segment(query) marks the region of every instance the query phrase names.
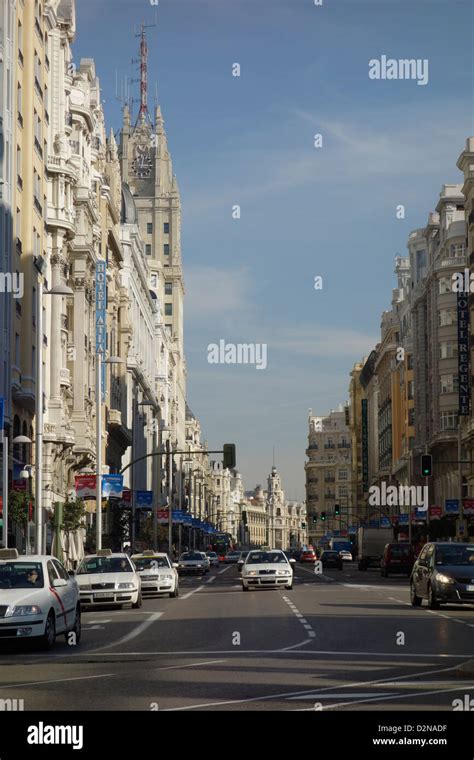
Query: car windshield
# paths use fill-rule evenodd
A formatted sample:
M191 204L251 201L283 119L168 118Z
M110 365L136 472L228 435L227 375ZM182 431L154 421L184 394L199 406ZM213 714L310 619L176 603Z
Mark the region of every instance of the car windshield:
M83 560L77 572L77 575L100 573L98 574L125 572L133 572L133 568L128 557L100 557L94 557Z
M392 556L393 557L398 557L405 556L409 555L410 551L410 547L409 545L403 546L404 545L400 546L396 545L398 546L393 546L389 549Z
M195 552L186 552L181 555L180 559L181 561L192 560L198 560L202 561L203 559L201 553Z
M207 552L207 556L210 558L216 558L217 556L218 555L214 552Z
M248 555L246 562L248 564L275 563L286 563L287 560L285 556L282 552L253 552Z
M449 544L441 547L436 547L435 561L436 565L470 566L474 567L474 545L463 545Z
M33 562L0 562L0 589L21 588L21 589L34 588L44 588L44 580L42 567L41 563Z
M334 558L339 556L337 552L335 551L326 551L322 554L324 554L324 558Z
M167 557L141 557L139 558L132 558L132 559L138 571L142 570L162 568L169 568L170 564Z

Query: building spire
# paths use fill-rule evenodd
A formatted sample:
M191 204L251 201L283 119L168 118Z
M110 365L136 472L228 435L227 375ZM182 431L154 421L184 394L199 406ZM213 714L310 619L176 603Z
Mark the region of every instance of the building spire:
M149 118L148 109L148 50L146 38L145 25L143 21L142 24L140 50L140 103L139 120L143 123Z

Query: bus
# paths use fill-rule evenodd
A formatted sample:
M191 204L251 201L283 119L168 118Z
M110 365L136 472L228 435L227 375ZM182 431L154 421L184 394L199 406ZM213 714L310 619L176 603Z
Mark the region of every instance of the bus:
M213 551L220 555L225 555L232 547L232 540L231 534L225 533L215 533L210 536L209 551Z

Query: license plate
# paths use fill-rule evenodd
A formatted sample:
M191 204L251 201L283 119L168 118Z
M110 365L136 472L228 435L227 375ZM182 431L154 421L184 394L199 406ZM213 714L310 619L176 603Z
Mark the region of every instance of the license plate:
M466 587L466 591L470 592L474 592L474 585L467 585Z
M104 598L108 597L113 596L113 592L103 592L99 593L96 593L94 594L94 598Z

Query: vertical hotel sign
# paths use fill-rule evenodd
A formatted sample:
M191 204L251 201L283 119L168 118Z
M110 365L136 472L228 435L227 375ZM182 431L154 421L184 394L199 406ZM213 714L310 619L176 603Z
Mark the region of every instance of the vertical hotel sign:
M457 299L458 337L458 371L459 379L458 383L459 393L459 416L469 415L470 403L469 351L469 298L467 293L457 292Z
M368 446L368 403L367 399L361 399L362 413L362 465L363 487L363 492L367 493L369 489L369 469Z
M96 264L96 354L101 354L103 361L105 357L106 343L106 302L107 298L106 279L106 261L98 260ZM102 394L102 400L105 400L105 374L104 372L106 365L102 364L102 376L101 380Z

